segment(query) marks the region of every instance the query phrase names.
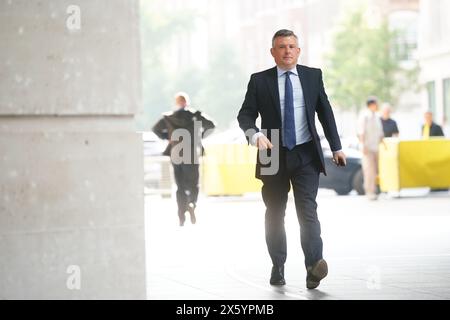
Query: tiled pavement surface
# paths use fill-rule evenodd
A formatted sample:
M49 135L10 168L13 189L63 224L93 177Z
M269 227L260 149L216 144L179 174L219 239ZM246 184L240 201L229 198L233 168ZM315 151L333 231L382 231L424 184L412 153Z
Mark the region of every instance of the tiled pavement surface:
M286 287L276 288L268 284L271 265L266 249L264 237L264 207L259 195L248 195L244 197L204 197L199 200L197 225L190 225L188 219L184 228L178 226L175 201L154 196L146 196L147 256L147 290L149 299L450 299L450 195L443 194L392 199L384 196L375 202L370 202L363 197L353 196L338 197L332 192L320 190L318 200L324 247L324 256L329 265L329 274L317 290L306 290L305 285L305 273L299 239L299 229L292 198L289 199L286 221L288 240L288 257L285 274L287 283Z

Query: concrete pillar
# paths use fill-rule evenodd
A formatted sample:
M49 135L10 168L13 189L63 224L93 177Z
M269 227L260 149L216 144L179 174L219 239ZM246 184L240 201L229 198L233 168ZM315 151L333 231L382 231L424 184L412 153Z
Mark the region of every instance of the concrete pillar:
M1 0L0 5L0 299L112 299L145 298L145 264L142 146L141 136L135 133L133 117L140 106L140 74L138 1L108 0Z

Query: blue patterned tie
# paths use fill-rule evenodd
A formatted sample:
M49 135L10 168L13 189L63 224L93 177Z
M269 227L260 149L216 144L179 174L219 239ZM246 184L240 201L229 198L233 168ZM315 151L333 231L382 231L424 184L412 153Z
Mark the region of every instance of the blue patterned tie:
M295 118L294 117L294 106L293 89L289 74L292 72L285 72L286 77L285 86L285 96L284 117L284 121L283 134L284 140L283 142L284 146L291 150L296 146Z

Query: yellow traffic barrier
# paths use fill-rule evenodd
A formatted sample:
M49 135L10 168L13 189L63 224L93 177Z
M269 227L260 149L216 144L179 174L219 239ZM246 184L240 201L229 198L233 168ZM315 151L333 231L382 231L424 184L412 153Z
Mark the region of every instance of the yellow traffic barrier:
M205 155L202 162L202 189L204 193L210 196L229 195L240 195L251 192L260 192L262 185L261 181L255 178L255 168L257 148L243 144L217 144L205 146Z
M407 141L402 141L395 138L387 138L384 144L380 144L379 163L379 179L381 191L385 192L394 191L398 192L400 189L421 187L440 188L446 188L450 187L450 140L442 138L432 138L427 140Z

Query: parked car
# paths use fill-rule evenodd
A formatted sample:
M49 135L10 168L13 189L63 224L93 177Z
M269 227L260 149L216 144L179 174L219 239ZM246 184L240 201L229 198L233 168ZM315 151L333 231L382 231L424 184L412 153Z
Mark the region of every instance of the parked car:
M143 146L144 157L145 156L158 156L162 155L163 152L167 144L168 143L164 141L159 139L154 133L150 131L145 131L147 132L142 132Z
M352 190L356 191L358 195L364 195L363 178L361 159L361 154L357 147L357 141L349 139L342 139L343 150L347 158L347 165L344 167L337 167L332 160L332 153L326 141L322 141L326 171L327 171L327 176L321 175L319 186L321 188L332 189L339 195L348 195Z
M160 194L163 196L170 196L172 187L171 167L169 157L165 156L161 156L168 142L160 140L153 132L142 132L143 144L144 166L144 190L145 194Z

